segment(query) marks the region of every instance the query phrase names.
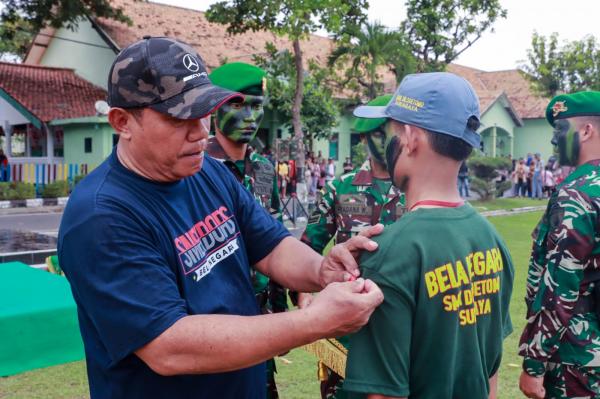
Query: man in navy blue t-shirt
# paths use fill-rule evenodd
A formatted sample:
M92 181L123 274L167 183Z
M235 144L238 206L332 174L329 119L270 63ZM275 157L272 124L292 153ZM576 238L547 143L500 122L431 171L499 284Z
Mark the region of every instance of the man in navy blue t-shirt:
M111 68L108 85L109 121L121 138L111 156L75 188L64 214L59 234L59 257L77 303L80 326L85 346L91 397L96 398L265 398L264 361L297 346L322 338L347 334L365 324L374 308L384 300L380 289L368 279L346 282L359 274L355 260L361 250L375 250L377 245L367 237L381 232L381 226L375 226L364 235L332 249L325 259L291 236L282 225L265 212L222 164L205 156L211 111L239 94L211 85L201 58L190 46L172 39L147 37L121 51ZM250 277L250 264L279 283L298 292L322 291L308 308L287 313L259 315Z

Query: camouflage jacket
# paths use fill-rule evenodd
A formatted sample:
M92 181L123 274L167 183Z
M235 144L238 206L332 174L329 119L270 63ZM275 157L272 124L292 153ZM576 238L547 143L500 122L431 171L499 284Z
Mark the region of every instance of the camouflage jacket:
M235 175L237 179L273 217L281 221L281 206L275 169L268 159L258 154L247 152L243 164L244 168L243 172L227 155L215 137L211 135L207 149L208 155L222 162ZM266 276L252 268L252 276L255 293L262 313L281 312L287 310L287 299L286 290L278 284L272 281Z
M575 308L579 301L589 300L598 281L600 268L600 159L580 166L559 185L550 200L547 209L534 233L534 242L528 270L526 298L527 308L527 324L520 339L519 354L524 357L524 370L531 375L540 376L545 373L547 362L587 367L600 367L600 327L594 310L582 312Z
M343 175L327 184L323 190L322 197L315 210L311 215L301 240L321 254L334 235L337 243L344 242L367 226L375 224L379 222L385 225L392 223L405 212L405 204L404 195L392 185L386 193L381 193L373 180L368 160L358 169Z

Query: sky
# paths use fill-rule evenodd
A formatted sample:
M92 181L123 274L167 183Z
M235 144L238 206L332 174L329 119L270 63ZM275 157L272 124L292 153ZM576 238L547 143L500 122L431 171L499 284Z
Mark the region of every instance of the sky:
M527 50L530 46L533 32L547 36L554 32L558 32L560 41L579 40L590 34L600 38L600 1L596 0L499 0L508 13L507 18L496 22L493 27L494 31L486 31L479 40L458 57L455 63L487 71L514 69L526 62ZM368 18L372 21L378 21L391 28L397 28L406 16L404 1L398 0L369 0ZM152 0L152 1L205 11L216 0Z

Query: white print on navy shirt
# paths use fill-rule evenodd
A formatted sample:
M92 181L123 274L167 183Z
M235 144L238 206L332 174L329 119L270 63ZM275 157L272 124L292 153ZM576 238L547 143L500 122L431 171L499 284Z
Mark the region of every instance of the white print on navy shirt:
M221 261L228 257L239 249L237 238L239 234L231 214L226 207L222 206L210 214L203 220L196 223L193 227L183 234L175 238L174 242L179 254L179 259L185 275L195 272L193 278L196 282L204 277Z

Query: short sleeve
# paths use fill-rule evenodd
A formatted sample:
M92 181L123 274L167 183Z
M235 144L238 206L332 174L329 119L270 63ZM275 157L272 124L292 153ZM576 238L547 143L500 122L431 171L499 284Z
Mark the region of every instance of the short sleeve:
M149 232L125 212L101 211L68 227L59 240L59 260L69 281L80 311L90 321L114 364L118 362L154 339L187 314L185 303L180 295L174 271L166 264L164 257L158 252Z
M391 285L378 273L369 269L364 269L363 276L376 282L382 290L384 295L384 301L373 313L367 325L358 332L350 337L349 348L344 386L344 390L367 394L378 394L397 397L409 397L410 353L413 325L413 317L415 306L414 300L409 293Z
M291 235L282 223L273 218L256 200L249 191L242 186L224 166L219 164L216 166L224 169L221 172L228 185L234 201L234 206L236 217L247 252L250 265L256 264L266 256L285 238Z

